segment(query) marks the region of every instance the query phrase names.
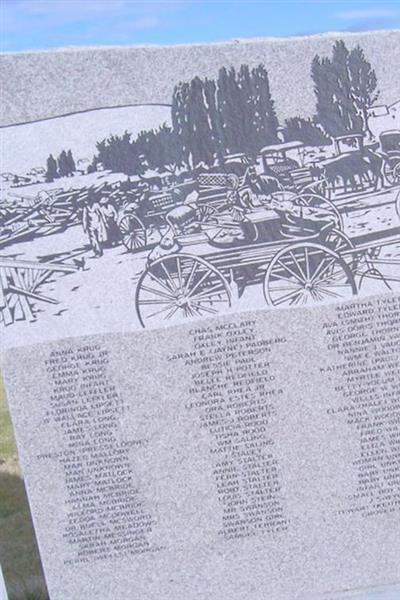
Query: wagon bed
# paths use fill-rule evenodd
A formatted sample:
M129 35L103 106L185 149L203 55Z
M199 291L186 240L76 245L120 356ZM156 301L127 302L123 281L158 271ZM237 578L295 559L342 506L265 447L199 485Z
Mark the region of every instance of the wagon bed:
M289 306L325 301L342 300L357 294L364 278L382 279L389 288L389 277L385 277L379 269L385 265L400 265L400 260L380 257L383 248L400 242L400 225L360 234L349 239L341 229L341 218L334 223L332 219L320 223L317 215L315 233L310 228L313 224L308 212L304 218L302 210L298 205L295 213L287 213L286 220L298 218L300 223L304 222L304 228L284 228L284 224L275 210L263 206L249 212L238 222L227 214L219 215L218 223L205 223L201 232L178 236L179 251L150 261L138 282L136 290L136 308L139 320L143 326L162 320L176 320L179 316L188 317L209 316L231 308L232 295L240 297L247 286L262 283L265 301L271 306ZM245 222L251 236L251 227L260 234L258 238L249 240L234 234L228 239L226 245L216 244L210 233L219 226L238 230ZM390 277L391 281L400 282L400 277ZM332 215L337 217L337 208L333 207Z

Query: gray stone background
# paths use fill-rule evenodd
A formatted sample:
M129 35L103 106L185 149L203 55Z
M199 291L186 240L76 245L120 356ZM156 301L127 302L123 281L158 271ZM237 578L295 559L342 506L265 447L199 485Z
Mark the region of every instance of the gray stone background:
M223 44L160 48L156 47L101 49L68 49L55 52L41 52L4 55L0 57L0 85L2 92L0 123L4 125L46 118L66 113L99 107L152 102L169 102L174 84L181 79L188 79L194 75L214 76L221 65L237 65L244 61L252 65L263 61L269 70L272 90L277 103L280 118L313 112L315 103L310 75L310 64L315 53L330 54L333 39L344 38L349 46L360 42L367 54L373 56L381 92L380 103L392 103L400 98L399 56L395 49L399 48L400 32L325 35L301 39L245 41ZM400 593L398 588L393 591L378 590L368 595L361 593L344 597L354 600L398 600ZM329 595L329 600L338 600L339 596Z
M368 56L372 57L381 92L379 103L392 103L400 99L400 77L394 77L399 70L398 50L400 43L400 31L372 33L348 33L326 34L302 38L245 40L214 44L164 47L158 46L70 49L1 55L0 60L0 86L2 90L0 126L50 117L93 108L140 103L170 103L174 85L180 80L187 80L195 75L215 77L220 67L247 63L251 66L263 62L269 71L271 87L280 119L298 115L306 116L314 113L315 101L310 74L310 65L315 54L330 54L334 39L345 39L349 48L360 42Z
M339 422L333 423L326 409L341 401L334 387L336 382L320 372L320 367L339 360L335 352L326 348L324 324L338 319L334 305L299 310L250 312L240 318L233 315L167 329L69 339L54 343L16 349L8 352L4 370L33 515L52 600L80 599L101 600L286 600L366 600L361 591L363 584L377 591L369 600L397 600L399 596L384 595L378 583L395 581L399 576L400 542L398 513L389 513L366 519L358 514L338 516L337 509L345 505L354 485L354 470L352 463L358 452L359 437ZM98 344L110 351L110 369L120 394L130 407L120 420L121 429L138 439L144 431L149 440L136 462L135 476L151 513L159 517L154 539L167 549L158 553L69 566L63 565L71 550L62 536L66 512L63 478L55 461L39 461L35 456L62 450L63 442L59 429L45 419L51 387L44 362L52 351ZM191 373L198 372L198 366L182 367L182 361L168 361L167 356L192 350L191 330L217 324L237 324L240 319L254 319L258 339L273 339L286 334L287 345L274 348L270 358L276 379L273 386L281 386L285 392L277 401L278 419L274 427L275 451L280 464L288 516L292 523L288 535L246 538L223 543L215 538L220 510L211 478L207 433L199 428L196 417L184 411ZM360 593L326 593L327 589L336 590L360 589Z

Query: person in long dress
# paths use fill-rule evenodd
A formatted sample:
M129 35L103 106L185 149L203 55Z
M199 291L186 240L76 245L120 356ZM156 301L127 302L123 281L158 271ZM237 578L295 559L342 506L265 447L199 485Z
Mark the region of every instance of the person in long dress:
M107 196L103 196L100 201L100 208L103 220L105 225L106 231L106 241L108 246L112 246L116 245L119 241L121 236L118 226L118 214L117 210L114 205Z

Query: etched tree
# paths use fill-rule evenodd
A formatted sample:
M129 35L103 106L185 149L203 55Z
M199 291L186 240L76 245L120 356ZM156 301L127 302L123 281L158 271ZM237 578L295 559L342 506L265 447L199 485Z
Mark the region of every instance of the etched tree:
M253 80L248 65L241 64L237 77L238 95L237 103L238 114L237 118L238 120L237 125L240 150L251 156L257 155L258 145L258 141L256 138L256 114L258 109L256 96L254 92Z
M333 137L350 133L370 133L368 126L368 109L378 98L376 74L365 57L362 50L358 45L350 53L343 41L336 41L333 47L332 60L327 57L320 58L317 54L312 63L311 71L317 102L317 119L326 133Z
M198 77L194 77L190 84L189 97L188 124L190 135L189 142L191 154L194 166L204 163L208 165L212 165L214 160L214 150L213 141L210 124L208 118L207 108L205 103L203 81Z
M252 69L251 76L253 84L254 104L254 117L256 144L257 150L268 144L272 144L278 141L278 137L277 133L279 124L273 99L271 94L268 73L263 64L261 64Z
M59 175L60 177L64 177L69 175L69 167L67 155L64 149L60 154L57 161L58 165L58 169Z
M172 128L164 124L158 130L142 131L135 139L127 132L122 136L112 136L98 143L96 161L102 163L106 169L131 174L147 167L160 169L165 168L174 173L178 167L185 165L189 170L201 165L213 166L216 161L221 164L226 154L244 152L254 157L264 145L277 141L278 122L270 90L268 74L264 66L260 65L251 70L247 65L242 65L237 73L234 68L221 67L217 81L196 76L189 82L180 82L174 87L171 108Z
M52 154L51 153L47 159L47 166L46 175L45 177L47 182L53 182L56 178L60 177L59 176L57 168L57 163Z
M97 164L102 163L104 168L116 172L122 172L128 175L134 174L138 172L138 158L135 143L131 141L131 134L126 131L122 136L112 135L108 138L96 144L97 150Z
M182 148L179 137L175 133L172 128L165 124L160 127L156 134L156 137L158 144L159 151L158 156L157 167L166 169L172 173L175 173L177 169L183 165L183 161Z
M234 67L228 70L223 66L219 72L217 84L217 102L221 123L225 150L229 153L234 153L242 151L244 142L242 133L240 107L240 92L236 78L236 73Z
M283 131L285 141L301 141L307 146L321 146L330 144L331 140L323 131L321 127L310 118L306 119L301 117L291 117L293 118L286 119Z
M359 111L363 122L362 126L365 133L372 137L372 133L369 127L368 118L368 109L378 100L379 92L377 89L377 79L375 71L372 67L371 63L366 59L363 49L358 44L350 53L348 59L348 65L351 88L351 95L354 104Z
M362 130L362 122L358 111L353 100L353 91L350 77L349 66L349 52L343 41L336 41L333 47L332 62L333 73L336 75L334 79L335 85L334 91L336 100L346 131L359 132Z
M264 146L277 141L278 122L270 90L268 74L262 63L250 71L248 65L242 64L237 75L233 68L228 70L224 67L219 71L217 94L217 101L222 127L222 133L225 147L228 152L245 152L253 156Z
M215 81L206 78L203 83L204 91L204 97L209 120L211 131L212 142L218 162L221 163L225 152L223 129L220 115L217 104L216 93L217 89Z
M179 138L175 132L164 123L159 129L155 130L141 132L135 141L136 152L138 159L142 157L151 169L166 169L173 173L176 171L177 167L181 166L183 161L182 156L182 149Z
M71 175L76 171L76 167L74 159L71 150L68 150L67 154L68 174Z
M182 159L188 168L192 167L191 162L190 146L191 134L189 124L189 92L190 88L188 83L180 82L174 87L172 101L171 114L173 129L174 132L178 137L180 141L182 152Z

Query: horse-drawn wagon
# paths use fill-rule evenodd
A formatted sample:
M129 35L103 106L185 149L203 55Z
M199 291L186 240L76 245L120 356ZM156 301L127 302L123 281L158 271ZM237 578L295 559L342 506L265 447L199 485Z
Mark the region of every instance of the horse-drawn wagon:
M119 214L118 225L121 235L122 242L130 252L141 250L147 247L149 234L156 228L160 228L164 223L164 215L175 206L176 202L171 191L167 191L152 193L146 192L132 202L122 207Z
M161 237L163 232L170 226L169 217L177 207L183 206L194 186L194 182L187 183L157 192L146 192L136 201L123 206L119 212L118 225L122 242L130 252L139 251L149 247L151 237L156 231ZM197 220L202 223L214 209L205 202L200 200L197 207Z
M297 190L314 182L314 178L312 170L310 167L302 165L305 146L303 142L299 141L293 141L289 142L283 142L267 146L261 149L260 154L263 173L271 177L275 177L281 186L287 189L293 190Z
M156 229L161 236L168 226L167 214L184 201L185 194L188 190L196 188L198 193L197 204L201 222L205 222L217 211L223 210L229 202L229 196L237 194L249 205L259 196L269 196L276 191L297 193L303 203L307 193L309 203L318 202L323 194L326 206L331 198L346 197L355 192L373 190L388 183L395 184L400 178L400 131L382 133L380 138L381 150L378 151L378 144L365 145L363 134L350 132L334 139L334 152L332 156L304 166L302 157L304 143L296 141L273 144L262 149L256 162L241 154L233 155L219 167L201 170L196 174L196 178L157 192L149 192L138 202L131 204L127 210L121 213L119 223L122 241L129 251L136 251L149 247L149 238ZM248 232L253 232L253 243L257 238L256 228L249 225Z
M203 222L218 209L226 205L228 193L239 186L242 179L236 172L231 172L232 165L228 164L225 171L217 169L198 173L196 179L188 179L181 183L156 191L146 190L136 197L123 203L119 211L118 224L122 242L130 252L140 251L150 246L150 237L157 231L160 235L169 226L168 215L178 207L191 202L190 194L194 194L195 198L197 218L198 222Z
M136 309L139 320L143 327L195 317L214 315L229 310L236 297L240 297L249 285L262 284L266 305L288 307L337 300L343 300L357 294L365 278L381 279L388 285L388 279L381 272L378 266L394 262L379 256L384 246L400 243L400 225L379 234L365 234L350 240L343 231L342 217L329 201L315 194L312 203L309 196L299 196L290 192L277 192L270 205L251 210L240 222L226 212L218 215L217 223L204 223L200 234L179 236L173 252L152 259L152 255L136 286ZM390 280L400 282L400 278L394 276ZM254 238L254 229L258 231L258 237Z

